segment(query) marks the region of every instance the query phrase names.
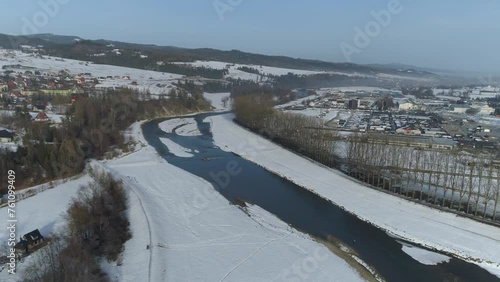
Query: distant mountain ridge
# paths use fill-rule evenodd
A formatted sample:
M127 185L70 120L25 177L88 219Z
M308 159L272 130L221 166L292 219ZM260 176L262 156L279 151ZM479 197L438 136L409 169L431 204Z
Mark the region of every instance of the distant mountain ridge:
M416 71L412 72L401 68L379 65L362 65L350 63L337 63L315 60L257 54L234 50L227 51L208 48L193 49L168 46L161 46L150 44L139 44L101 39L97 40L87 40L77 36L59 35L45 33L25 36L13 36L0 34L0 47L12 49L16 49L21 45L44 45L51 55L84 60L93 60L88 54L96 54L109 51L108 45L112 44L115 48L124 49L130 53L141 52L155 59L168 62L190 62L198 60L213 61L251 65L263 65L273 67L318 71L355 73L371 75L384 74L421 78L438 78L435 73L423 71Z
M83 41L84 39L77 36L56 35L49 33L46 33L42 34L27 35L24 37L31 38L36 38L49 42L57 44L72 44L76 42Z

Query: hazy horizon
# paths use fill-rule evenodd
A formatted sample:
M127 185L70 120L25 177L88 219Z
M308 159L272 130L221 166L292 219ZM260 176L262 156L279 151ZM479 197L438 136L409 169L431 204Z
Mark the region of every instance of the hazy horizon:
M450 0L435 2L428 0L419 1L399 0L354 1L347 3L343 1L317 1L313 3L290 3L280 0L269 3L262 0L217 0L200 3L194 0L176 0L166 3L156 0L148 0L139 2L110 0L103 3L93 0L82 1L62 0L43 0L34 5L25 0L14 2L1 2L0 6L6 15L0 19L3 28L2 33L20 35L43 33L77 36L87 39L103 39L135 43L192 48L213 48L227 50L235 49L255 53L286 56L335 62L349 62L361 64L405 64L420 67L500 75L500 57L497 51L500 41L496 35L500 30L500 3L488 0L470 1L458 3Z

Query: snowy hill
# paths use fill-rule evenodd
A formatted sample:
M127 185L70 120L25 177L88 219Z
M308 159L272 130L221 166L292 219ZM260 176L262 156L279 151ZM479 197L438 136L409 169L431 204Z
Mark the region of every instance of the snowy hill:
M100 88L127 87L142 90L148 90L153 94L167 94L171 88L174 88L173 83L183 76L179 75L117 66L108 65L94 64L92 62L75 60L49 56L42 56L10 50L0 49L0 68L9 65L19 65L34 68L43 72L47 72L56 73L61 70L66 70L75 75L77 74L90 73L94 78L102 77L106 78L95 87ZM133 80L136 84L132 85Z
M205 48L193 49L165 46L121 42L106 40L84 40L76 36L62 36L50 34L36 34L28 37L16 36L0 35L0 46L8 48L16 47L11 42L22 42L22 44L36 46L44 43L44 48L52 55L82 59L91 59L88 54L105 54L109 46L121 50L119 54L139 52L145 57L142 64L130 57L119 61L121 65L145 68L150 67L159 61L166 62L181 62L190 63L198 61L226 62L223 64L232 64L262 66L283 69L302 70L309 74L316 73L337 73L360 76L364 75L377 78L425 81L435 81L439 76L429 72L410 72L406 69L387 67L358 65L350 63L337 63L287 57L283 56L274 56L250 53L237 50L220 50ZM114 64L115 60L111 58L100 58L102 64ZM274 72L274 74L283 75L289 72ZM130 61L130 65L127 65L126 61Z

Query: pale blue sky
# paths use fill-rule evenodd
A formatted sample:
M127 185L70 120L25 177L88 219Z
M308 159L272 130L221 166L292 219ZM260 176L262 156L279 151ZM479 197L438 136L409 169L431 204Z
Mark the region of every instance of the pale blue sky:
M0 33L22 34L26 32L32 33L33 28L27 28L26 20L34 24L37 33L50 33L79 36L91 39L101 38L131 42L188 47L210 47L224 49L234 49L269 54L275 54L332 61L347 61L340 48L342 41L354 46L355 27L365 28L366 24L374 19L369 12L387 9L388 2L397 0L244 0L145 0L138 1L120 0L16 0L12 1L0 1ZM399 0L404 11L393 15L389 25L382 28L380 33L372 38L370 44L351 56L352 61L358 63L401 63L440 68L479 71L486 73L500 73L500 0ZM47 24L37 24L35 15L39 16L38 21L43 23L43 9L39 3L59 3L59 11L49 18ZM217 3L242 2L223 14L222 20L213 5Z

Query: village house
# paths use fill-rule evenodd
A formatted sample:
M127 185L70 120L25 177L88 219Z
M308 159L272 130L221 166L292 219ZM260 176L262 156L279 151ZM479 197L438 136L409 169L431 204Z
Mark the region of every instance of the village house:
M37 122L48 122L49 120L49 118L45 112L42 112L38 113L34 120Z
M42 236L38 229L36 229L24 235L21 239L15 246L15 248L18 254L25 254L29 253L29 251L43 243L45 238Z
M22 95L22 93L20 91L16 90L14 91L12 91L10 97L11 95L11 98L16 100L18 101L22 101L26 100L26 96Z
M422 134L420 130L415 128L407 127L405 128L400 128L396 130L396 133L406 135L420 135Z
M8 143L13 142L14 138L14 135L10 132L6 130L0 130L0 143Z
M41 92L48 95L69 95L75 93L76 91L72 89L41 89L40 92Z
M22 94L25 96L32 96L37 93L37 91L25 90L26 91L22 91Z

